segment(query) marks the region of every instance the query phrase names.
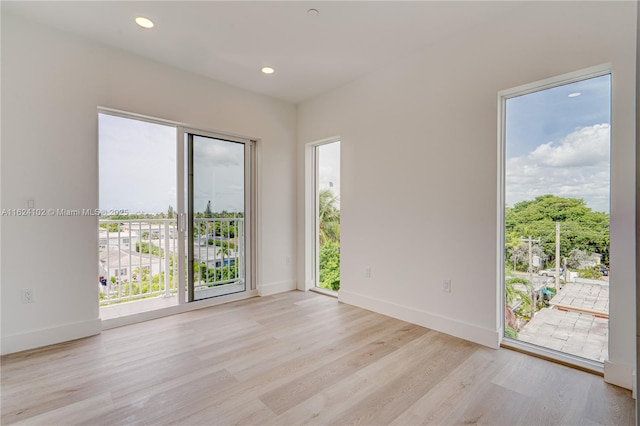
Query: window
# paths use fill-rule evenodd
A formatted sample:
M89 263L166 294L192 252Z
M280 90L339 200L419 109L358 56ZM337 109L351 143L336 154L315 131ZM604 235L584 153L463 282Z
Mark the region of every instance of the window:
M524 349L550 351L561 357L566 355L569 362L601 364L607 357L608 334L609 266L610 130L611 122L611 76L608 67L599 67L506 91L500 94L502 112L501 119L502 184L501 271L504 300L504 329L508 344L522 345Z
M306 289L315 289L332 294L340 289L340 149L341 143L336 137L328 140L307 144L306 181L305 197L306 221L305 229Z

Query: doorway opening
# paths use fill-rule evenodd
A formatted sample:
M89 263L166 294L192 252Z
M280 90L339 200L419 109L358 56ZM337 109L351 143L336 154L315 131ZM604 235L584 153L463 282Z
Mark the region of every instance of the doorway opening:
M100 216L98 221L100 308L101 318L108 320L140 314L215 297L219 298L217 303L257 295L253 281L255 257L254 218L255 140L185 128L180 124L101 108L98 114L99 124L99 200Z

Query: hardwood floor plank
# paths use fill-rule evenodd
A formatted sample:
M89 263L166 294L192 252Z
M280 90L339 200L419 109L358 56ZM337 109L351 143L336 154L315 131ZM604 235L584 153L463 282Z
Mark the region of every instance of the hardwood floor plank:
M472 401L477 400L476 395L484 395L491 380L501 367L500 351L483 348L473 351L471 356L457 366L448 374L447 378L430 389L418 400L390 423L395 425L418 424L447 424L446 420L453 412L462 413L468 410ZM474 414L465 417L473 419ZM459 419L465 418L462 414Z
M399 321L383 317L373 318L366 318L354 325L348 326L334 334L326 333L315 335L303 336L298 340L299 344L294 351L275 360L271 364L262 362L249 364L245 369L234 372L235 376L242 381L251 379L263 382L273 383L281 380L281 375L285 375L289 380L296 375L306 374L310 368L316 369L318 365L327 365L352 350L360 344L366 344L381 338L385 335L407 325Z
M352 306L341 304L336 299L311 292L292 292L240 301L104 331L101 335L1 357L1 424L84 425L228 425L366 424L433 425L486 424L490 425L577 424L631 425L635 418L635 405L630 392L604 383L603 378L505 349L494 350Z
M312 372L300 377L296 380L264 394L259 397L274 413L280 414L308 398L347 375L354 373L365 366L378 360L398 349L394 346L379 340L379 342L371 343L327 364L322 365Z
M334 420L342 413L349 410L354 403L365 398L371 393L371 389L375 387L369 380L357 375L350 375L323 390L286 411L267 424L275 426L299 424L309 424L316 425L333 424Z
M398 371L382 380L377 390L365 400L351 407L348 412L335 421L339 424L389 424L416 401L420 399L424 393L444 379L458 365L469 357L474 349L474 345L468 342L438 333L435 338L431 340L425 350L416 352L405 357L406 368L403 372ZM436 347L431 352L428 347ZM369 379L374 380L374 374Z
M18 425L40 425L44 426L59 425L76 425L85 424L97 415L101 416L113 410L114 405L109 392L89 398L49 411L43 414L31 417L23 421L14 423Z

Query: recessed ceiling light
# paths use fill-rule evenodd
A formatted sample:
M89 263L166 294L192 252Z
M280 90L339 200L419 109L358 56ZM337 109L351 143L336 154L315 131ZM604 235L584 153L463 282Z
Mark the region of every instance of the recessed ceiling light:
M144 28L149 29L154 27L154 23L149 19L144 17L139 17L135 18L135 22L141 27Z
M273 74L275 72L274 68L266 66L264 67L262 67L261 70L264 74Z
M582 94L579 92L574 92L570 94L569 93L568 97L572 98L580 96Z
M311 16L315 16L319 15L319 11L316 9L312 8L307 11L307 14Z

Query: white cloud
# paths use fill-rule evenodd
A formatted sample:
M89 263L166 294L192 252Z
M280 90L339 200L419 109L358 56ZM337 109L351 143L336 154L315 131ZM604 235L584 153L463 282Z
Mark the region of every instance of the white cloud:
M526 156L514 157L507 160L506 175L506 203L511 206L520 201L529 200L541 195L550 194L572 198L583 198L591 208L597 211L609 211L610 159L610 127L607 123L581 128L569 134L557 143L551 142L542 144Z
M330 188L338 197L338 205L339 207L340 189L340 142L326 144L319 147L319 159L318 164L319 168L318 172L319 184L320 189Z
M242 166L244 158L244 146L238 143L216 140L216 139L196 137L194 143L194 160L197 166L202 167L224 166L225 167Z

